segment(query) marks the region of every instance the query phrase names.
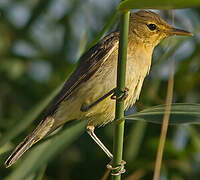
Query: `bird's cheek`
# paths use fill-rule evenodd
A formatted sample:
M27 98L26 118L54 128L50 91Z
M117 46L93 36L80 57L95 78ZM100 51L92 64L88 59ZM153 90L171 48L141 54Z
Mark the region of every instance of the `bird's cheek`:
M167 37L169 36L165 33L163 33L159 35L159 42L166 38Z

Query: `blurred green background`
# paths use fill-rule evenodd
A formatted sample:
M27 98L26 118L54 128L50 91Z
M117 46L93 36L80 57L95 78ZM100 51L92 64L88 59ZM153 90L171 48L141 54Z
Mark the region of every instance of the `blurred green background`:
M0 179L21 180L25 179L32 180L54 180L101 179L106 171L106 165L110 161L84 131L84 124L77 124L70 126L56 136L40 143L27 152L17 163L8 169L3 166L4 161L13 149L27 134L31 132L41 119L43 111L57 90L73 70L80 56L95 39L116 29L118 21L115 11L119 1L107 0L84 0L25 0L0 0L0 7L0 134ZM175 21L175 26L193 32L195 36L186 38L176 37L172 40L164 40L156 49L153 56L153 64L150 74L145 80L140 99L135 106L126 113L129 113L159 104L164 104L166 96L169 69L168 64L171 57L175 58L175 85L173 102L199 103L200 97L200 8L193 9L173 10ZM200 135L198 126L183 125L169 127L168 136L164 153L163 167L160 180L189 180L200 179ZM160 132L160 125L148 124L141 122L131 122L127 121L125 129L124 158L127 162L127 172L122 179L133 180L139 179L150 180L152 176ZM110 149L112 149L112 123L96 130L97 134ZM170 11L156 11L171 24L172 19Z

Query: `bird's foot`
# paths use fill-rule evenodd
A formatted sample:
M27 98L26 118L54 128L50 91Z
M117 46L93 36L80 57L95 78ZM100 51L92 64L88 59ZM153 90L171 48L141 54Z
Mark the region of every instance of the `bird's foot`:
M120 101L124 101L128 96L128 93L129 89L125 87L125 89L123 93L122 92L121 96L117 97L116 92L115 90L114 94L111 96L111 99L117 100L116 99Z
M120 165L115 167L112 166L111 163L107 164L107 169L112 170L110 171L115 171L110 174L113 176L115 176L125 173L126 171L125 167L126 161L122 160Z

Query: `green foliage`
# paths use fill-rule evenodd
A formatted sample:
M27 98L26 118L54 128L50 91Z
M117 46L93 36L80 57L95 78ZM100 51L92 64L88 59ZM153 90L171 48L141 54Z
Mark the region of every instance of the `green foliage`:
M123 10L140 9L177 9L193 7L200 6L200 1L198 0L192 0L188 1L182 0L175 0L177 1L171 0L160 1L158 0L148 0L150 1L143 0L139 1L135 0L125 0L121 2L118 7L118 10Z
M77 139L77 138L83 131L85 126L85 122L80 122L72 126L59 133L54 137L49 139L37 146L32 149L27 155L22 162L6 179L7 180L12 180L14 179L19 180L28 178L31 175L39 169L51 159L57 155L63 148L69 146L73 141Z
M0 141L0 146L3 146L5 143L10 141L11 140L27 128L40 114L48 105L53 98L58 93L62 86L61 86L55 90L47 97L41 102L31 109L30 110L24 117L21 121L17 121L15 125L11 128L6 131L8 132L5 132L4 136Z
M82 135L85 121L72 126L68 126L60 131L56 135L45 140L33 147L13 166L7 169L3 166L3 162L14 148L35 126L41 119L47 105L55 95L60 86L74 69L77 61L83 51L95 43L106 33L113 31L116 27L118 16L116 11L117 5L113 0L104 2L98 1L62 1L58 0L43 1L12 1L0 1L0 56L1 60L0 71L0 167L1 179L37 179L41 178L46 180L61 179L100 179L106 170L105 166L109 161L105 156L86 134ZM200 152L199 127L190 124L199 124L200 70L200 43L198 38L200 22L200 8L175 11L175 25L184 29L195 32L193 38L175 38L169 49L167 40L158 46L154 53L153 64L149 75L145 80L141 95L136 107L139 112L131 111L126 117L124 152L124 156L127 163L126 167L127 171L123 178L127 179L137 175L142 179L151 179L160 130L160 125L165 106L160 104L164 104L166 94L168 66L168 59L175 55L175 80L174 97L170 122L177 126L169 126L168 137L164 157L164 167L162 173L164 179L200 179L199 168L200 161L198 157ZM157 8L177 8L199 6L199 1L138 1L124 0L117 9L126 10L132 8L145 8L153 6ZM110 150L112 147L112 133L113 123L102 128L95 130ZM170 21L167 11L162 11L161 16Z
M159 124L161 124L163 119L162 118L165 113L170 113L170 120L169 124L173 125L190 124L199 124L200 122L200 104L196 104L179 103L175 104L172 104L171 107L171 111L169 112L165 112L166 106L166 105L153 106L153 107L145 109L139 112L126 116L126 120L136 120L154 123Z

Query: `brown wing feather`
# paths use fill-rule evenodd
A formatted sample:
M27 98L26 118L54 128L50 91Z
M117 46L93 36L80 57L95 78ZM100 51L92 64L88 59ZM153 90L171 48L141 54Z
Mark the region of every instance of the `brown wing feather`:
M114 32L116 33L112 33L105 37L98 43L94 46L85 54L81 57L78 65L76 69L65 83L63 87L56 97L54 99L48 111L47 112L46 117L50 115L53 115L56 110L61 102L66 99L70 97L74 91L81 83L90 79L90 78L97 70L100 67L104 60L104 58L109 52L116 44L119 40L119 32Z
M10 166L19 159L23 154L26 151L34 144L39 140L51 132L51 128L54 122L54 119L50 116L53 115L61 102L66 99L70 97L76 88L84 81L85 81L89 80L92 75L94 74L104 61L106 56L111 52L108 51L111 51L118 41L119 37L119 33L113 33L109 35L108 35L97 44L93 47L84 55L82 57L77 68L74 72L65 83L62 89L54 99L50 108L43 120L31 134L25 138L23 142L19 144L13 152L5 162L7 168L8 167Z

